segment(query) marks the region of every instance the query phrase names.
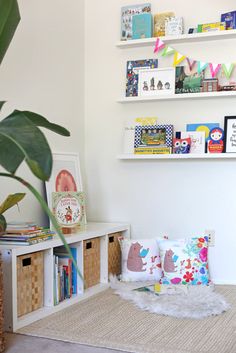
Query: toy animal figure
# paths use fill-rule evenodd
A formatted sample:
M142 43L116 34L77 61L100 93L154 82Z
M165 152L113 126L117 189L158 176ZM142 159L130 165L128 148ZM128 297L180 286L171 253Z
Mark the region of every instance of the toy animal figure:
M169 273L176 272L175 268L177 267L175 265L173 259L174 252L170 249L166 251L164 258L164 271Z
M179 154L185 154L190 152L191 140L191 138L183 138L185 139L178 138L174 138L174 153Z
M127 262L127 268L129 271L136 272L142 272L146 271L146 268L142 268L148 263L143 263L143 261L141 255L140 255L142 247L138 242L136 242L131 245L129 250ZM149 249L148 250L149 252Z

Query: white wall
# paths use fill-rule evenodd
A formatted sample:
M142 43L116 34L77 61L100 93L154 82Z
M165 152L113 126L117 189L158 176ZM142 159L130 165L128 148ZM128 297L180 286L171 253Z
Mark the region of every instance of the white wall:
M85 156L86 166L86 180L88 203L87 213L90 220L97 221L118 221L130 223L133 237L152 237L167 234L171 237L176 237L200 234L206 229L214 229L216 233L215 247L210 249L210 261L212 278L217 282L236 283L236 259L235 255L236 245L236 205L235 201L236 189L236 161L121 161L116 159L116 155L122 152L122 132L124 119L131 117L157 116L160 122L174 124L177 130L184 129L187 122L202 122L219 121L222 125L224 115L236 115L236 99L224 99L176 101L166 101L151 103L118 104L116 100L125 92L125 62L130 59L140 59L153 57L152 48L121 50L115 47L120 35L120 7L129 4L137 4L136 0L122 0L116 1L104 0L102 1L85 1L85 36L86 88L85 105L86 109L85 130L86 152ZM153 12L174 10L176 14L184 16L186 27L192 27L202 22L218 21L220 13L235 9L235 1L187 1L182 0L176 1L166 0L153 3ZM196 59L217 62L235 61L236 56L235 41L230 41L191 45L185 44L174 46L181 51ZM168 61L162 60L159 66L166 66Z
M31 110L41 114L51 121L62 125L69 129L72 137L67 138L51 133L46 133L51 147L55 151L80 152L82 166L84 162L84 70L84 0L70 0L69 4L64 0L18 0L22 19L5 58L0 68L0 84L1 98L8 101L1 115L3 117L14 109L22 109ZM7 220L34 220L40 224L45 222L40 206L31 194L17 183L1 178L0 201L9 193L24 191L28 192L25 200L20 203L20 215L16 208L6 212ZM27 179L42 192L43 184L31 175L27 168L21 167L17 173Z

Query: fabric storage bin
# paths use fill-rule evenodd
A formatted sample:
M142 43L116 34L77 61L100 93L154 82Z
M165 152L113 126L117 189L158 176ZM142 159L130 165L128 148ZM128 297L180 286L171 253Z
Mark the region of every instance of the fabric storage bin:
M84 288L86 289L100 283L100 238L94 238L92 239L84 240L83 243L83 252L84 272Z
M19 256L17 258L17 313L18 317L31 312L40 308L43 306L43 293L44 271L44 255L42 251L37 252Z
M0 352L3 352L5 349L5 343L4 326L4 321L3 304L3 280L2 263L2 256L0 251Z
M117 275L121 274L121 250L118 238L122 236L121 232L116 232L118 233L113 233L108 235L108 273L110 274Z

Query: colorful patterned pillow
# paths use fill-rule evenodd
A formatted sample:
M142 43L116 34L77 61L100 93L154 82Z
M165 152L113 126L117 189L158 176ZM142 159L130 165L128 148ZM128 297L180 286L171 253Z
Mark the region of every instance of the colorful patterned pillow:
M208 236L201 236L203 237L198 237L186 239L170 240L158 240L162 266L163 276L160 283L167 284L187 284L198 285L203 284L205 285L209 283L208 258Z
M156 239L140 239L136 240L124 239L120 239L120 242L122 254L122 271L121 280L126 281L159 281L162 273L161 268L160 257L158 245Z

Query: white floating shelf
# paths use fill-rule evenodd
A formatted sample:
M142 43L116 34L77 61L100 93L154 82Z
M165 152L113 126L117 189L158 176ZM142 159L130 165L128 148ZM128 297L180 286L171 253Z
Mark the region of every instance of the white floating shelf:
M148 160L155 159L161 159L168 160L182 159L180 160L187 159L236 159L236 153L206 153L204 154L147 154L143 155L133 154L121 154L117 156L117 159L124 160L139 160L150 159Z
M236 91L219 91L215 92L210 92L190 93L183 94L163 95L150 96L140 97L124 97L118 100L117 102L122 103L145 102L147 102L161 100L171 100L192 99L212 98L231 97L236 97Z
M225 31L220 31L201 33L185 34L178 36L165 36L161 37L161 41L162 40L167 44L171 44L191 42L195 42L210 41L219 40L232 39L236 38L236 30L223 30ZM155 44L157 37L153 37L151 38L139 39L135 40L121 41L117 42L116 46L121 49L130 48L149 46L153 46Z

